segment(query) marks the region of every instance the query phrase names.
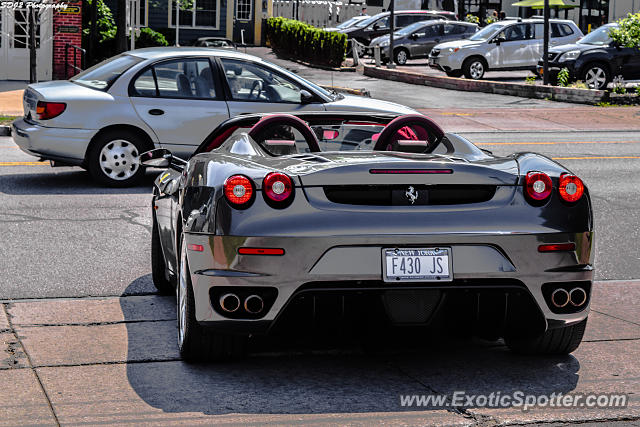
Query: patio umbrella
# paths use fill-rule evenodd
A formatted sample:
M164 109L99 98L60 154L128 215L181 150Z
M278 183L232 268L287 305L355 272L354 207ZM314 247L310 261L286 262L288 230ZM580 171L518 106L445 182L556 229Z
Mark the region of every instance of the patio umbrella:
M544 9L544 0L524 0L512 4L512 6L525 7L530 7L533 9ZM549 5L551 8L566 9L577 7L579 5L574 4L567 0L549 0Z

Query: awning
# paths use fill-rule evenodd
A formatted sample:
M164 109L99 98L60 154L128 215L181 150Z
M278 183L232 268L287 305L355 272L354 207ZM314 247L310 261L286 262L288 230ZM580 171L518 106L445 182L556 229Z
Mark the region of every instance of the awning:
M512 4L512 6L525 7L530 7L534 9L544 9L544 0L524 0ZM550 8L569 9L579 6L567 0L549 0L549 4Z

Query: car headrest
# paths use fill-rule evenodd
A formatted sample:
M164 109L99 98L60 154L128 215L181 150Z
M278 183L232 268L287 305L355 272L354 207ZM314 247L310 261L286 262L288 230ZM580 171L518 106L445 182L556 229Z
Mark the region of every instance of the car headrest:
M414 153L425 153L429 145L428 140L402 140L398 139L400 140L393 141L390 146L391 151L405 152Z
M275 155L285 155L296 154L298 153L295 140L266 140L263 142L268 151Z

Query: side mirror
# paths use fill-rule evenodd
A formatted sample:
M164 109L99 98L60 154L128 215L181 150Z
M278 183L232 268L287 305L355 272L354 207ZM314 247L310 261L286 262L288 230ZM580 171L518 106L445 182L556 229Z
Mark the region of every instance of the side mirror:
M380 28L380 24L377 23L373 25L372 29L374 30L378 30Z
M411 38L409 39L416 40L418 38L418 34L414 33L412 33L409 37Z
M308 91L304 89L303 89L300 91L301 101L302 104L307 104L312 103L315 99L315 97Z
M503 34L505 33L502 33L498 35L494 40L497 45L500 45L501 43L506 41L506 36Z
M186 162L180 158L174 157L170 151L162 148L158 148L145 152L140 155L140 164L145 167L170 168L178 171L182 171Z

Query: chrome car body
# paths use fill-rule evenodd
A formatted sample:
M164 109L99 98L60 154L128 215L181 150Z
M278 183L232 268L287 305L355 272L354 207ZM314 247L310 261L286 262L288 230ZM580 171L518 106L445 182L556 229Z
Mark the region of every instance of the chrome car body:
M113 185L130 185L140 176L141 170L137 166L138 153L157 147L167 148L179 156L188 157L214 126L238 114L275 111L328 111L353 110L410 113L415 111L397 104L330 92L282 68L256 57L235 51L193 47L177 48L147 48L127 52L89 69L67 81L54 81L29 85L24 93L24 117L13 122L13 140L26 153L61 164L86 167L97 180ZM125 160L127 165L109 165L107 161L114 155ZM60 108L49 113L48 107Z
M560 193L572 175L564 166L534 152L497 157L455 134L446 134L426 117L352 113L297 113L295 117L255 115L232 118L220 126L206 139L186 164L174 162L168 152L143 154L143 165L172 165L156 179L153 196L154 281L160 290L171 291L178 282L178 318L195 330L242 339L249 335L274 333L289 322L303 328L318 320L327 298L332 302L323 315L332 319L372 324L415 325L438 324L436 319L446 318L449 326L462 321L468 330L492 337L504 337L513 349L521 339L533 340L571 328L583 328L588 314L593 273L593 219L588 191L585 186L581 197L568 203ZM399 278L389 273L389 258L410 250L425 249L447 251L449 276ZM318 149L296 133L295 141L270 141L264 133L265 126L290 126L294 120L311 126L306 135L319 135ZM271 185L269 175L275 173L290 176L290 193L284 201L276 202L272 197L285 191L285 184ZM529 195L543 181L528 182L537 173L545 176L546 199L532 200ZM571 345L546 349L552 352L570 352L579 344L582 332L577 331ZM422 139L397 140L407 125ZM197 357L198 350L180 347L185 358ZM363 317L344 314L357 307L365 310ZM243 177L245 192L234 183L237 176ZM242 196L244 205L234 204Z
M526 19L522 20L505 20L490 24L466 40L460 40L436 45L431 51L429 59L429 66L452 74L465 74L466 78L481 79L486 71L529 70L535 70L538 62L543 52L543 38L544 26L542 21L538 19ZM574 43L584 35L573 21L554 19L550 19L551 28L550 41L551 46Z

